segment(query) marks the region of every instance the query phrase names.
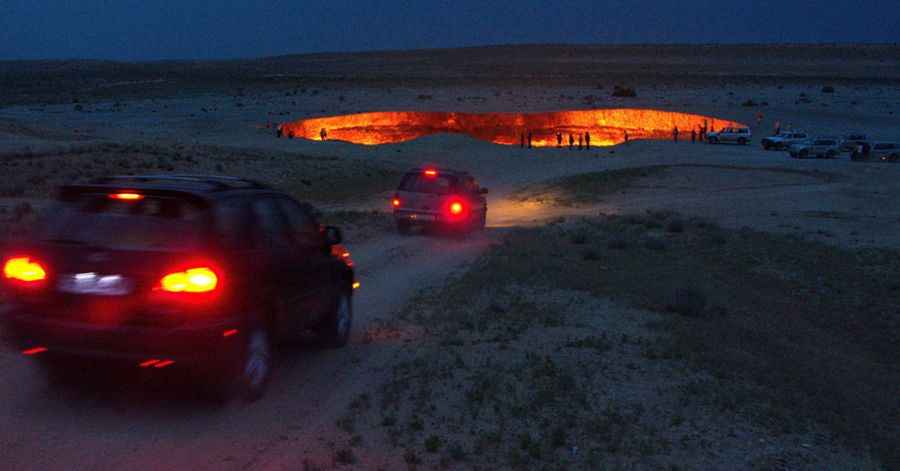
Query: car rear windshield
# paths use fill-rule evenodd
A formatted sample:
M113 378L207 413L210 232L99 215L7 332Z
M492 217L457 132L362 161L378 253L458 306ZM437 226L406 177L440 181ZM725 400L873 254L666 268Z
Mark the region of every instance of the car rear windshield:
M448 194L452 192L456 183L456 177L442 175L430 176L420 173L409 173L402 179L399 189L401 191L420 193L428 193L442 195Z
M145 196L138 200L122 200L110 198L108 194L83 194L70 201L61 202L47 214L39 231L39 237L45 241L86 245L123 250L151 250L158 251L190 249L199 247L206 233L206 212L200 205L184 199L172 197Z

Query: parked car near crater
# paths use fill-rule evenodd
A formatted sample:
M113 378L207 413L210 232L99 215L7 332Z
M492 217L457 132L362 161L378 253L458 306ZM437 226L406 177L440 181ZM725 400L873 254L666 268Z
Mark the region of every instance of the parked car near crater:
M900 161L900 143L894 142L877 142L872 145L869 158L886 162L896 162Z
M794 158L835 158L840 152L840 142L835 138L819 138L792 144L789 149L789 155Z
M762 147L766 150L784 150L788 148L793 144L801 142L809 139L809 135L805 132L797 131L787 131L771 136L766 137L761 140Z
M840 146L840 152L849 152L851 153L857 150L860 145L867 143L871 143L870 138L866 134L856 133L851 133L844 136L841 141Z
M709 132L707 135L707 142L711 144L726 143L734 143L742 145L745 145L750 143L752 136L751 129L744 127L728 127L716 132Z

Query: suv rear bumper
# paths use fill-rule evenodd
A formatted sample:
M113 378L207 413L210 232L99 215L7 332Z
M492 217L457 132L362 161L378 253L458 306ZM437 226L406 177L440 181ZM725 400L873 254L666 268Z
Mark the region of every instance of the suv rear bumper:
M211 320L178 327L123 326L98 326L84 323L41 318L38 314L19 311L9 311L3 314L4 326L12 346L20 350L43 347L48 354L140 362L152 359L159 359L187 363L205 363L223 359L225 355L238 351L241 333L239 319Z
M444 220L439 213L435 212L410 210L406 209L399 210L394 210L394 216L395 220L404 222L411 225L427 225L447 223L449 221Z

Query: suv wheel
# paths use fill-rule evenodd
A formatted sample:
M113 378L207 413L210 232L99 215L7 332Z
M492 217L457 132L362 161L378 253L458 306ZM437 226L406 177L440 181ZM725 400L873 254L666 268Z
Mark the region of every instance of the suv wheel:
M340 294L337 299L332 313L327 316L319 330L319 335L321 343L328 348L339 348L344 346L348 343L352 326L353 312L352 297L349 292L344 291Z
M263 325L248 328L246 335L241 339L242 343L233 356L231 356L218 368L203 368L196 371L197 376L205 378L206 384L202 394L211 401L224 403L234 398L252 402L262 397L270 380L274 364L273 360L272 339L268 329Z
M718 142L718 138L714 136L708 138L708 142L711 144L717 144Z
M260 398L264 393L272 374L273 362L272 339L268 329L262 325L251 329L246 337L242 354L240 355L239 370L237 374L237 394L247 401L254 401Z
M746 138L742 137L738 139L737 143L741 145L746 145L748 142Z
M768 142L763 142L762 145L763 149L767 151L771 149L772 147L772 145Z

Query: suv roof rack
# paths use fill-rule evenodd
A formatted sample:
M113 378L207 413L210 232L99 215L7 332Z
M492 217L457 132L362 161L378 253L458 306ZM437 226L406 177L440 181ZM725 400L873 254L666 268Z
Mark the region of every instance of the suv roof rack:
M200 183L212 186L217 190L242 189L266 189L270 187L260 182L254 180L237 177L210 175L182 174L152 174L150 175L123 175L102 177L91 181L96 184L129 183L174 182L172 183Z

